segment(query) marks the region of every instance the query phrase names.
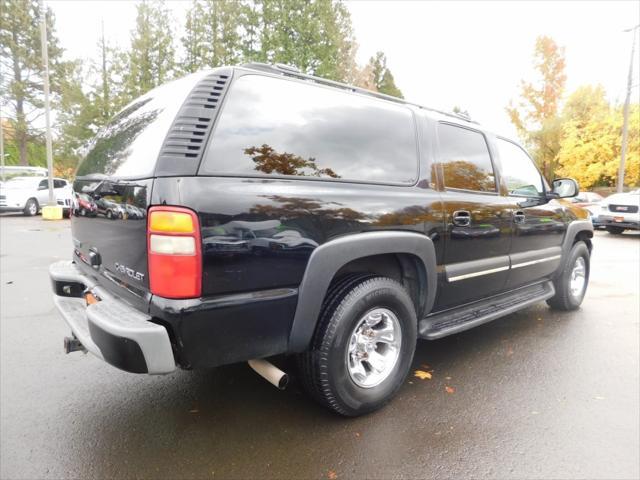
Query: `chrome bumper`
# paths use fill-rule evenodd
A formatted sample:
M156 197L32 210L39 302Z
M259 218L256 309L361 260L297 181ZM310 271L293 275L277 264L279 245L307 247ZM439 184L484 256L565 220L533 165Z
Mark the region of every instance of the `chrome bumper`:
M151 322L151 317L131 307L96 284L81 272L74 262L68 261L61 261L51 265L49 269L54 291L54 303L78 340L92 354L121 369L135 373L166 374L175 370L176 364L167 330L162 326ZM87 306L82 292L89 290L101 301Z

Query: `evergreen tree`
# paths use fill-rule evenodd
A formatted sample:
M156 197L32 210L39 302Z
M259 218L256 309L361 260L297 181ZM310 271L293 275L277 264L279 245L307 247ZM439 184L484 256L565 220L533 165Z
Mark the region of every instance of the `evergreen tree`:
M263 27L261 31L261 47L262 57L267 61L273 63L282 63L295 66L304 72L338 80L346 79L353 57L354 42L350 16L343 2L328 0L261 0Z
M40 19L42 14L38 0L3 0L0 10L0 63L3 73L0 88L3 112L8 112L9 122L12 129L20 164L23 165L42 160L30 157L30 144L41 142L40 133L36 125L44 114L43 73L41 52ZM57 38L54 25L54 17L50 9L46 13L51 94L53 102L57 101L61 92L68 80L68 72L74 67L62 59L62 49ZM6 146L11 150L11 145Z
M183 69L188 72L193 72L203 68L237 64L242 61L246 41L244 37L246 33L245 22L248 18L247 13L250 5L234 0L194 0L191 8L187 13L185 28L185 35L181 40L186 53Z
M181 40L185 52L185 56L181 66L181 70L187 73L192 73L204 67L207 44L206 46L204 27L204 10L202 4L199 0L193 0L192 7L187 11L185 25L185 34Z
M404 98L401 91L395 84L394 78L390 70L387 66L387 62L386 55L382 52L377 52L376 55L369 60L370 67L373 77L372 82L378 92L393 96L400 98Z
M173 43L173 33L168 12L163 1L155 1L143 0L137 6L136 26L132 33L130 49L127 54L127 71L124 77L126 92L130 97L134 98L169 80L173 77L175 66L175 49Z

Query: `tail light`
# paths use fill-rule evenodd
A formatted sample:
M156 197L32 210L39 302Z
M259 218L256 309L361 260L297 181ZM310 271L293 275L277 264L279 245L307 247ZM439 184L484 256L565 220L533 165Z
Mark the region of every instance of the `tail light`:
M147 228L147 243L150 289L152 294L168 298L194 298L201 296L202 260L199 223L198 218L194 212L185 208L164 206L158 206L149 208Z

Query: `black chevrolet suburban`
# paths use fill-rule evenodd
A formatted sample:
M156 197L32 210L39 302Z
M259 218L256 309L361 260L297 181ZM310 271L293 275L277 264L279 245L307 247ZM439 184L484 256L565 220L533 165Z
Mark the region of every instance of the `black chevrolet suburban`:
M465 117L441 112L359 88L307 75L285 66L250 64L198 72L157 88L129 104L92 140L73 185L76 202L96 204L95 212L74 204L72 221L73 259L50 266L55 303L73 333L65 339L66 351L88 351L116 367L134 373L165 374L177 369L208 368L244 360L271 382L283 388L288 376L267 358L282 355L298 364L298 380L317 401L342 415L353 416L377 409L392 398L408 375L418 338L432 340L463 331L544 300L553 308L572 311L581 305L588 282L593 229L587 212L562 199L578 194L578 185L569 178L547 183L523 148L511 140L490 133Z

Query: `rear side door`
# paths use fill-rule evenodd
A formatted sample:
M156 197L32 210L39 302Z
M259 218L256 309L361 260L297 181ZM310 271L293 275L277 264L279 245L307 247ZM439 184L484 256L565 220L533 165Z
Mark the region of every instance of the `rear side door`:
M496 174L485 135L480 131L448 122L440 122L437 126L437 159L436 164L443 186L442 201L446 224L444 266L440 276L441 282L434 311L441 310L480 299L501 292L506 282L509 266L509 252L511 236L511 221L509 203L504 197L500 196Z
M512 289L544 278L552 274L560 266L561 254L561 246L566 230L566 221L564 208L559 200L547 200L545 191L549 188L531 158L519 145L502 138L495 138L495 148L504 190L513 212L513 235L510 252L511 268L506 287Z
M48 179L44 178L38 183L38 187L36 193L36 197L38 202L40 206L45 206L48 202Z

